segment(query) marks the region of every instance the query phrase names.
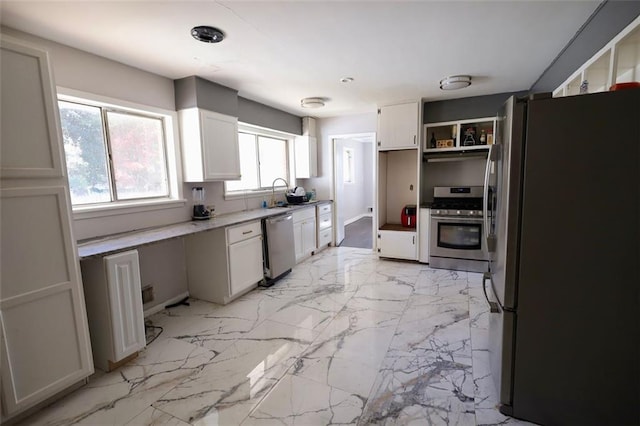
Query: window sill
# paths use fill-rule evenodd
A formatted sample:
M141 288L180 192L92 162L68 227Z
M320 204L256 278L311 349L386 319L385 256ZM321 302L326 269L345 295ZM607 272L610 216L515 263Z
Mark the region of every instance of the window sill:
M266 190L241 191L230 193L224 193L224 200L241 200L247 198L252 198L271 197L272 193L271 189ZM283 195L287 191L283 188L275 188L275 195Z
M188 201L184 199L160 199L162 200L143 201L119 202L106 205L79 206L73 208L73 216L74 220L79 220L136 213L174 208L184 207Z

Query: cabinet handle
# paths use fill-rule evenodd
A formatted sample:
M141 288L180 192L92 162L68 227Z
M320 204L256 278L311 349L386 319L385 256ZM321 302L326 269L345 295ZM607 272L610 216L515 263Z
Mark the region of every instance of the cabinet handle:
M245 231L241 234L245 235L249 234L253 232L252 230L248 230L250 231Z
M414 246L415 244L415 236L412 237L413 241Z
M416 135L414 135L413 139L413 143L415 146L416 142Z

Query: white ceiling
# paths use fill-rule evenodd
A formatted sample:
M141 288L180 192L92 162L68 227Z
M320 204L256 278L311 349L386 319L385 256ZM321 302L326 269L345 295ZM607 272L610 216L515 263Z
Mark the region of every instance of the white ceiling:
M196 75L237 90L241 96L299 115L326 117L374 110L376 106L412 99L438 100L528 89L565 46L597 7L600 1L370 1L63 1L0 1L1 24L173 79ZM191 38L190 29L195 25L212 25L224 31L227 38L220 44L203 44ZM470 74L474 81L470 88L443 93L437 85L444 76ZM306 97L328 97L325 108L304 111L299 101ZM354 77L354 82L345 85L338 80L343 77Z

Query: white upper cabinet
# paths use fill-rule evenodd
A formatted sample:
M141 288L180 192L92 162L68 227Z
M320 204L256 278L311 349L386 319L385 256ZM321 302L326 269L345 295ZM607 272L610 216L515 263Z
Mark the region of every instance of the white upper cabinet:
M238 127L237 118L197 108L190 108L178 112L180 121L181 136L183 151L183 173L185 182L199 182L225 180L237 180L241 178L238 139Z
M316 137L310 136L299 136L295 138L295 172L296 178L309 178L317 176L317 142Z
M418 144L419 118L419 102L408 103L381 107L378 114L378 150L385 150L404 149L411 148L417 148Z

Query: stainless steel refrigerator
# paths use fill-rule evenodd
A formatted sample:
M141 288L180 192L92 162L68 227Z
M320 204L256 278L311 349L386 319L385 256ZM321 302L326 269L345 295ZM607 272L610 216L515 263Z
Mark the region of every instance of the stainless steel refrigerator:
M499 112L495 145L491 147L485 178L486 238L490 253L490 272L484 275L483 285L490 308L489 351L492 374L499 393L500 411L511 416L546 425L563 424L640 424L640 255L639 251L640 193L640 88L621 91L556 98L541 96L523 100L510 98Z

